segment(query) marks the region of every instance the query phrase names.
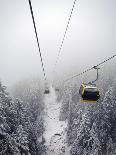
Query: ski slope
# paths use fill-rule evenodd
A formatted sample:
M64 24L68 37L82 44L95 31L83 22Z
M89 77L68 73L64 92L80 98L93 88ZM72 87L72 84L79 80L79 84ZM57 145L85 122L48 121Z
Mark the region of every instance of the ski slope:
M45 131L44 136L45 140L45 144L47 148L47 155L69 155L68 151L67 153L66 138L66 134L67 122L61 121L59 121L60 111L61 106L61 102L57 102L57 96L54 89L51 86L50 90L50 94L46 95L45 96L45 112L44 119Z

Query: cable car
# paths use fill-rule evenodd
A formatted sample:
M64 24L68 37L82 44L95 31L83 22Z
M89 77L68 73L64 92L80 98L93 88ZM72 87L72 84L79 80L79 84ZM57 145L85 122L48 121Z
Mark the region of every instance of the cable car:
M60 88L55 88L55 92L56 90L58 93L59 89Z
M50 92L51 91L47 88L45 88L44 94L49 94Z
M89 101L87 102L91 101L89 102L93 101L91 102L97 101L100 97L99 91L97 87L96 86L91 84L92 85L89 84L85 85L87 84L82 84L80 88L79 93L81 95L82 99L82 101L86 101L84 102Z
M87 83L89 84L83 84L85 83L82 84L79 90L79 94L81 95L83 103L84 102L95 102L100 98L100 94L98 88L97 88L95 83L98 79L99 76L98 71L99 69L101 69L96 66L94 66L93 69L95 69L97 71L97 75L96 79L91 82Z

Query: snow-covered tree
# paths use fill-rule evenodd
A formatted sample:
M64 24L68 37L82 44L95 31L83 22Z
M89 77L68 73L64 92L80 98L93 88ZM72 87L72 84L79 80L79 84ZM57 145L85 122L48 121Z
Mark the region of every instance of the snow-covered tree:
M99 87L101 82L101 85L102 89L99 89L103 92L100 92L101 96L100 100L96 103L92 104L93 103L83 103L79 102L79 97L78 92L76 95L78 88L77 86L77 90L74 86L70 89L71 91L71 97L70 102L71 100L70 117L67 117L68 121L68 127L67 138L69 146L71 146L71 154L74 155L112 155L116 154L116 112L115 114L116 108L116 82L113 82L113 80L111 77L115 77L113 76L109 77L111 78L105 77L103 82L101 77L101 79L102 80L98 83ZM69 99L68 94L65 101L65 97L64 95L62 100L65 104L66 99L67 100L67 104L65 105L69 105ZM69 114L68 110L67 115Z

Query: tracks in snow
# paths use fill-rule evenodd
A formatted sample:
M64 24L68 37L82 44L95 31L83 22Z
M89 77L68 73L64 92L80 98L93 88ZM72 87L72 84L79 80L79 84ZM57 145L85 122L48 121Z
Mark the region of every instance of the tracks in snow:
M47 155L68 155L68 151L66 154L67 149L66 146L66 134L67 122L61 121L59 121L60 112L61 104L61 103L56 101L57 99L57 97L54 89L51 86L50 93L51 94L45 95L45 114L44 119L45 131L44 136L45 140L45 144L47 148Z

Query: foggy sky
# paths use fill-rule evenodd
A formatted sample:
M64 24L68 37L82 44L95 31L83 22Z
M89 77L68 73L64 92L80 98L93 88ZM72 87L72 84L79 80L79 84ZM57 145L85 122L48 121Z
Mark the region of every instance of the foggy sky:
M56 58L66 26L72 6L74 0L31 0L32 2L33 9L37 28L39 41L47 75L49 81L51 81L54 77L62 75L67 75L71 73L77 73L106 59L116 53L116 0L77 0L71 20L69 28L64 43L56 69L55 75L52 74L52 72ZM6 84L11 84L21 79L35 76L39 76L41 80L43 76L36 40L33 27L32 20L29 8L28 0L0 0L0 79Z

